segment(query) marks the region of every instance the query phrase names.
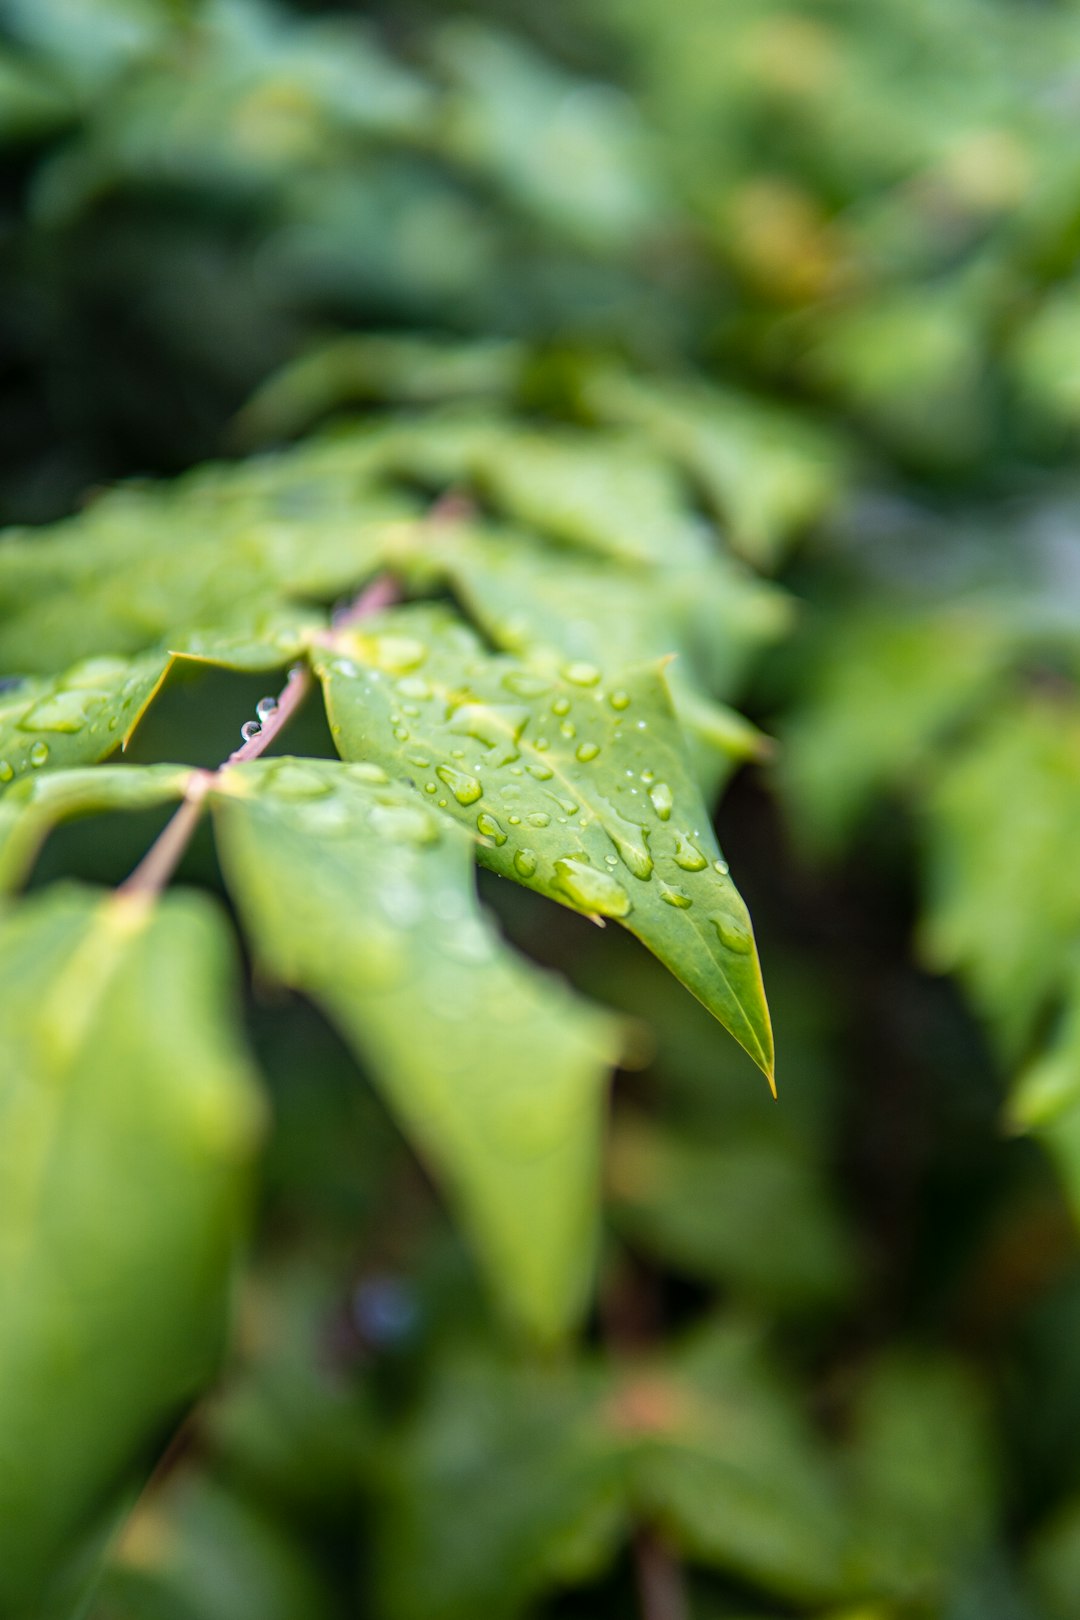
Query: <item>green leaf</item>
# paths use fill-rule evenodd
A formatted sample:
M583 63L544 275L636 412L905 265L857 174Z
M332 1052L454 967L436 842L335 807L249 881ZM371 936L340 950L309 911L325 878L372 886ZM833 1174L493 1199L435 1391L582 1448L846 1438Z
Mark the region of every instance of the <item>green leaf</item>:
M506 430L493 436L473 460L472 473L481 493L512 519L572 545L625 561L690 566L707 564L711 551L709 526L692 515L677 471L640 440L601 432L552 429L539 433Z
M848 1461L855 1507L858 1578L863 1588L938 1608L950 1574L968 1564L992 1533L1000 1483L985 1394L970 1369L956 1359L894 1349L871 1364L858 1391Z
M309 351L277 372L258 388L236 419L237 433L246 445L293 437L341 406L389 400L402 404L432 404L452 399L487 398L516 392L528 353L520 343L495 339L464 344L409 336L347 334Z
M607 1422L628 1448L633 1506L640 1521L656 1524L685 1557L731 1573L771 1593L806 1602L839 1598L851 1589L849 1526L839 1477L832 1458L811 1427L791 1386L771 1364L758 1334L737 1322L708 1323L666 1360L630 1370L606 1410Z
M281 1517L190 1468L171 1473L138 1507L125 1529L120 1549L111 1562L94 1613L95 1620L143 1620L160 1613L176 1620L328 1620L337 1612L309 1550L303 1548L298 1532Z
M394 526L419 511L416 498L372 487L367 475L362 439L343 444L321 444L232 466L208 466L170 484L121 487L96 499L83 513L43 531L10 531L0 541L0 665L18 671L48 671L75 658L129 654L211 627L248 626L259 611L269 612L287 601L329 598L356 587L376 568Z
M517 1620L530 1602L556 1584L587 1580L607 1566L628 1525L622 1452L598 1417L604 1384L597 1375L574 1364L518 1368L489 1355L444 1357L431 1389L413 1420L390 1435L379 1480L381 1508L376 1518L376 1573L381 1615L400 1620Z
M578 660L618 667L676 654L671 673L672 688L681 717L693 718L714 696L731 694L754 652L783 632L789 617L787 599L718 552L691 566L622 567L610 560L554 551L528 535L456 525L432 543L418 536L410 552L419 568L446 577L483 630L503 650L534 661L558 664ZM726 739L742 758L756 751L761 736L747 722L732 717Z
M1058 986L1080 936L1080 893L1061 877L1072 865L1080 806L1080 707L1052 698L1035 697L997 710L962 752L948 762L929 801L926 818L926 898L921 936L925 956L937 970L960 972L1009 1059L1017 1058Z
M250 1071L225 1014L223 998L230 968L226 937L215 908L191 896L171 897L157 906L70 889L55 889L0 919L0 1414L0 1609L13 1620L65 1613L124 1494L138 1479L151 1453L211 1376L220 1352L226 1296L260 1110Z
M232 768L212 797L224 872L267 970L317 999L360 1054L414 1143L446 1184L493 1286L510 1312L543 1338L562 1332L584 1306L593 1264L605 1076L620 1047L617 1024L511 953L479 909L473 889L469 841L407 788L392 786L378 766L285 759Z
M584 373L581 391L584 406L599 419L642 430L658 448L679 462L699 485L716 513L727 525L733 546L758 566L770 566L777 561L789 540L834 505L849 483L849 453L841 438L807 418L753 397L698 384L646 380L598 366Z
M772 1038L750 918L723 862L678 729L662 672L655 666L626 671L606 681L596 666L570 663L558 677L511 658L487 656L474 635L447 613L420 606L384 615L360 631L342 630L315 656L335 741L344 758L373 761L412 783L436 807L468 827L484 866L588 915L615 918L642 940L725 1025L772 1081Z
M874 795L890 789L908 793L921 781L940 741L991 697L1009 654L1009 641L998 614L953 607L932 613L900 611L892 607L855 610L831 618L803 676L804 693L782 735L781 777L793 811L792 824L799 838L822 853L835 855Z
M19 781L0 801L0 893L10 892L26 881L43 842L55 826L72 817L108 811L150 809L182 798L193 775L189 767L166 765L140 767L107 766L56 772Z
M700 1129L663 1130L623 1109L616 1120L609 1156L609 1179L616 1226L630 1241L686 1275L737 1287L742 1297L761 1300L777 1310L834 1304L849 1294L856 1275L852 1239L840 1219L824 1176L800 1145L759 1127L730 1128L720 1141Z
M164 678L169 660L166 654L153 654L137 659L104 656L83 660L54 678L19 681L0 695L0 789L41 771L90 764L106 757L127 741Z

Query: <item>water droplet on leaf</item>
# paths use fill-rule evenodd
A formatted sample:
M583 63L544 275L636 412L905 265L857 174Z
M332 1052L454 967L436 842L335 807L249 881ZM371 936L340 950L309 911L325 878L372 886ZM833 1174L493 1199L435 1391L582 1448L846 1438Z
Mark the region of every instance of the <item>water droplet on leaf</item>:
M676 847L673 858L678 866L687 871L701 871L708 865L706 858L692 841L684 833L676 833Z
M588 911L617 918L625 917L631 911L631 900L625 888L608 873L596 870L583 861L572 857L556 860L554 867L557 886L577 904Z
M452 767L443 765L436 768L436 775L449 789L459 804L466 806L476 802L483 794L482 783L475 777Z
M507 835L498 821L487 812L482 812L477 819L477 830L483 836L489 838L497 845L505 844L507 840Z
M665 821L669 819L674 805L673 793L669 785L663 782L655 784L650 790L649 796L655 811L660 819Z

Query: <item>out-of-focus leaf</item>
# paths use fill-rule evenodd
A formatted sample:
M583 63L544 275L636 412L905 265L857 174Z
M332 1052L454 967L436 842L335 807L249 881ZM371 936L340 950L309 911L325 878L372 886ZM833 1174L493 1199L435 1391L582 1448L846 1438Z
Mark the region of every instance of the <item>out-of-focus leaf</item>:
M912 616L892 611L865 611L830 624L829 639L812 663L806 693L785 728L780 768L793 810L792 823L799 837L824 852L835 853L874 793L896 788L905 791L922 780L932 747L991 694L1011 649L998 615L964 610Z
M482 491L513 519L560 540L625 561L691 566L707 564L711 550L708 527L690 513L674 467L640 440L601 433L560 431L506 433L493 441L487 454L476 459L474 473Z
M182 798L191 778L191 771L184 766L161 765L140 767L111 766L63 771L24 780L13 786L0 803L0 893L8 893L26 880L41 846L54 826L69 818L114 810L139 810L153 808Z
M953 284L941 289L926 285L889 292L850 308L831 311L803 363L819 386L842 401L852 413L880 427L902 450L932 461L966 459L978 450L987 428L981 370L983 337L977 326L977 304Z
M91 764L108 756L128 740L165 675L168 655L152 654L136 659L105 656L86 659L52 678L18 680L0 694L0 789L42 771Z
M217 914L203 899L171 897L159 905L57 889L0 922L2 1174L0 1183L0 1561L0 1607L13 1620L67 1612L122 1499L162 1439L211 1376L220 1350L226 1293L260 1110L247 1063L223 1011L229 957Z
M616 1223L630 1240L675 1269L699 1278L735 1285L743 1297L762 1300L775 1308L818 1306L845 1298L855 1277L855 1258L851 1236L840 1218L823 1175L794 1144L764 1130L743 1129L720 1141L656 1128L623 1112L617 1122L611 1147L609 1176Z
M975 739L945 767L928 806L926 839L927 897L921 932L926 956L937 969L961 973L1009 1058L1019 1056L1035 1020L1045 1007L1080 934L1080 893L1061 877L1071 863L1080 804L1080 711L1067 702L1036 698L1004 708L988 720Z
M161 1614L179 1620L329 1620L336 1612L326 1583L290 1526L206 1476L183 1470L147 1495L128 1522L111 1561L92 1620L141 1620Z
M214 627L247 630L258 613L270 614L282 601L327 598L358 587L378 565L388 532L418 509L405 495L371 490L351 445L224 467L204 468L170 485L120 487L92 503L83 513L43 531L12 531L0 540L0 660L9 669L36 672L64 666L72 659L128 654Z
M334 1355L335 1341L349 1325L342 1308L341 1282L336 1266L323 1266L311 1253L246 1277L239 1305L238 1345L228 1381L204 1410L203 1425L214 1452L231 1479L241 1481L253 1496L273 1501L293 1518L351 1526L375 1440L375 1418L369 1389L356 1382L352 1367Z
M1020 385L1037 414L1072 430L1080 423L1080 289L1073 281L1050 294L1017 337L1013 361Z
M236 432L244 443L252 444L293 437L340 408L387 400L410 405L434 404L449 400L488 399L516 392L528 354L522 344L502 339L460 344L434 339L363 334L338 337L289 364L259 388L236 419Z
M1073 1620L1077 1592L1080 1588L1080 1498L1072 1497L1037 1532L1029 1557L1029 1566L1032 1582L1047 1620Z
M631 1498L639 1518L657 1525L684 1555L760 1585L765 1591L803 1601L825 1601L851 1590L849 1528L837 1472L822 1442L811 1429L791 1388L771 1366L759 1336L736 1323L708 1324L662 1365L633 1371L622 1380L606 1410L606 1422L629 1448Z
M666 566L647 570L569 553L557 555L528 535L458 525L426 547L419 539L413 542L417 565L444 570L481 626L501 648L523 657L563 662L578 660L626 665L675 654L679 657L671 672L674 691L699 691L704 697L730 695L753 651L782 634L790 618L788 600L717 553L681 567L670 557Z
M414 607L383 615L362 631L340 630L316 658L335 742L345 758L374 761L413 785L478 839L478 858L492 870L589 915L615 918L643 941L738 1039L772 1081L772 1038L749 914L727 872L687 757L661 670L644 666L605 679L593 664L570 663L556 676L508 657L488 657L473 634L446 613Z
M772 565L792 538L836 502L849 479L847 452L841 440L806 419L763 401L710 388L639 380L627 373L597 369L584 375L581 392L587 409L601 419L640 429L695 479L731 535L732 544L758 565Z
M447 149L465 166L488 176L499 185L514 206L534 213L545 225L595 248L631 247L649 227L661 221L664 213L646 133L635 118L632 105L611 85L571 77L520 39L474 22L459 21L446 27L437 41L438 62L452 76L453 88L445 113Z
M855 1427L848 1454L858 1539L857 1577L865 1589L921 1603L940 1601L951 1576L981 1550L991 1532L999 1490L999 1471L985 1393L969 1368L950 1358L895 1350L869 1369L856 1400Z
M604 1077L620 1046L616 1025L510 953L478 909L472 887L469 842L409 790L391 787L379 766L287 760L234 768L213 795L224 867L261 956L275 976L314 995L371 1066L373 1076L419 1149L445 1181L500 1298L512 1313L545 1338L562 1331L583 1307L593 1256Z
M1080 1214L1080 999L1076 972L1071 977L1065 1012L1057 1036L1022 1074L1009 1100L1008 1115L1013 1128L1031 1131L1040 1138L1055 1160L1072 1208Z
M377 1574L381 1615L387 1620L516 1620L530 1601L553 1585L584 1580L603 1569L626 1530L626 1491L620 1450L600 1418L601 1379L574 1366L516 1367L481 1356L450 1361L440 1369L434 1389L404 1432L395 1432L386 1447L377 1529Z

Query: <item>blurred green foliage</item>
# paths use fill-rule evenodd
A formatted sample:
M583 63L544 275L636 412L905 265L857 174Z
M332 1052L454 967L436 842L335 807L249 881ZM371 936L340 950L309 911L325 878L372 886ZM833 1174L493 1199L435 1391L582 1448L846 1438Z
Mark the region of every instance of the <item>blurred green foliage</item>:
M1080 515L1072 466L1080 417L1080 168L1076 0L555 0L545 5L379 0L366 7L261 0L0 0L0 517L20 527L0 543L0 844L4 1190L0 1195L0 1587L6 1614L108 1620L450 1620L665 1615L648 1595L675 1570L674 1620L1071 1620L1080 1599L1080 1251L1080 902L1072 866L1080 808ZM556 689L568 662L614 672L677 652L663 724L682 752L676 798L727 793L719 825L761 944L779 1052L779 1106L711 1017L624 932L590 928L529 843L488 841L480 857L518 883L481 876L478 910L465 840L404 825L426 775L318 648L333 599L389 568L412 599L378 633L453 659L446 622L471 624L486 680L520 662ZM223 870L202 834L152 923L101 890L137 860L197 768L216 765L271 674L311 655L354 754L393 768L394 784L343 775L317 704L294 720L285 745L306 761L243 767L212 795ZM234 1269L262 1110L229 1008L223 873L250 946L244 1026L269 1102L247 1260ZM412 1012L380 980L380 894L421 895ZM527 1095L555 1075L576 1126L558 1151L501 1163L483 1145L555 1129L562 1115ZM603 1233L591 1235L601 1152L600 1083L622 1049L605 1135ZM543 1352L500 1321L478 1277L548 1341ZM507 1067L513 1087L454 1090L458 1057L476 1078ZM596 1282L578 1339L549 1345ZM237 1280L230 1348L217 1376L230 1274ZM692 984L700 953L660 952ZM343 863L333 838L364 825ZM354 667L383 657L359 635Z

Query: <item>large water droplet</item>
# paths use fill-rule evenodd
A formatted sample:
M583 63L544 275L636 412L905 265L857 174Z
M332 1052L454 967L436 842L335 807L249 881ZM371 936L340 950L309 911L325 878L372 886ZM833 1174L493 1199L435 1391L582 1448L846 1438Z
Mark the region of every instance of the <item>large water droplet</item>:
M436 774L443 783L448 787L459 804L466 806L476 802L483 794L482 784L476 777L446 765L437 767Z
M241 730L241 737L243 742L246 743L252 740L261 733L261 727L258 721L254 720L249 720L242 725Z
M287 760L273 765L267 777L274 794L282 798L299 800L323 797L332 791L332 784L323 773L292 761Z
M397 691L403 697L419 701L427 701L432 695L432 690L428 682L419 676L409 676L400 680L397 684Z
M553 775L553 771L548 767L541 763L538 762L529 764L527 768L532 776L536 779L541 781L550 780Z
M430 765L430 760L428 756L416 750L408 750L405 756L407 762L419 768L425 768Z
M556 860L554 867L557 886L586 911L617 918L625 917L631 909L631 900L625 888L609 874L596 870L583 861L572 857Z
M426 649L422 643L409 637L385 634L360 639L370 661L392 674L403 674L421 665L426 657Z
M29 731L44 731L73 734L83 729L90 717L89 709L93 706L99 707L104 700L101 696L90 698L82 691L58 691L33 706L18 722L19 728Z
M541 812L529 814L526 818L529 825L535 828L544 828L550 824L550 817L547 813Z
M519 670L510 672L502 677L502 685L514 694L525 697L535 697L543 695L550 690L551 680L532 671Z
M674 805L674 797L670 787L667 783L661 782L650 788L649 796L655 811L660 819L665 821L669 819Z
M499 822L489 812L482 812L477 818L477 830L483 836L489 838L497 845L502 846L507 840L507 835Z
M117 686L130 672L130 666L124 659L109 657L96 657L82 661L66 672L61 682L63 688L69 690L88 690L99 691Z
M629 694L622 690L615 690L609 696L609 701L612 707L618 711L624 711L629 705L631 700Z
M603 801L604 806L603 827L623 862L635 877L644 881L652 875L653 861L648 848L648 833L646 829L622 816L609 801Z
M529 709L519 705L467 702L457 707L449 723L449 731L459 735L467 735L481 742L489 748L499 747L518 740L531 715Z
M721 943L728 949L737 954L748 954L752 949L753 941L750 929L740 920L730 914L717 914L712 919Z
M382 785L389 783L389 777L383 768L369 761L361 761L336 766L336 770L352 779L367 784Z
M576 661L566 665L562 671L563 677L573 684L584 686L594 686L600 681L600 672L594 665L581 661Z
M372 827L381 834L395 841L402 841L423 846L438 842L440 837L438 821L421 805L377 804L371 808L370 819Z
M659 885L659 892L662 900L671 906L681 909L689 908L692 903L691 897L681 888L676 885L669 885L661 881Z
M48 744L43 741L38 741L31 748L29 752L29 759L32 766L36 768L44 765L48 761L50 750Z
M537 858L534 852L530 849L522 847L515 852L513 863L518 874L526 878L531 877L537 869Z
M571 707L571 701L565 694L559 696L552 702L551 707L552 713L560 717L567 715L570 711Z
M593 742L584 742L578 746L576 753L576 757L580 762L585 763L590 762L597 757L600 751L599 746Z
M10 782L13 778L15 773L13 767L9 761L5 759L0 759L0 782L5 783Z
M278 707L277 697L272 696L265 696L257 702L255 712L258 721L263 724L274 715Z
M683 869L689 871L699 871L704 869L708 864L707 860L691 839L679 831L676 835L676 847L673 859Z

